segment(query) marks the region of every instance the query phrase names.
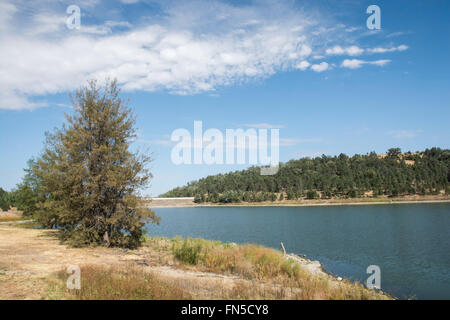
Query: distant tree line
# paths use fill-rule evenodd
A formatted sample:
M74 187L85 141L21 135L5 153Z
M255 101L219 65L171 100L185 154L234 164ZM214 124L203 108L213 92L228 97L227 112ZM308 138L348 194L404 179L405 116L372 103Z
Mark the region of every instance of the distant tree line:
M43 194L39 191L39 182L36 175L33 172L33 168L35 168L36 164L34 160L29 160L27 164L28 165L25 171L25 175L22 180L22 182L17 185L15 189L10 192L8 192L0 188L0 209L7 212L12 207L14 207L22 212L22 216L32 216L33 213L37 211L38 203L43 202L44 198Z
M245 170L211 176L189 183L185 186L175 188L160 196L167 197L194 197L195 202L227 203L273 201L301 199L308 199L353 198L368 195L375 197L384 195L391 197L403 195L419 195L438 194L443 191L448 194L450 177L450 150L437 148L426 149L424 152L402 153L399 148L392 148L384 155L378 155L374 152L364 155L357 154L351 157L344 154L337 156L324 156L313 158L304 158L281 164L277 174L270 176L260 175L260 168L254 167Z

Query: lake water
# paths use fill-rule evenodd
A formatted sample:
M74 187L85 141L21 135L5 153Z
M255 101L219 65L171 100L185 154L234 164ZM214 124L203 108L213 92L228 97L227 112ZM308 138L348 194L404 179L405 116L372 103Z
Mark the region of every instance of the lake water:
M198 237L226 242L247 243L255 243L279 249L281 240L289 253L304 254L310 259L319 260L327 271L335 275L360 281L364 283L369 275L365 272L369 265L378 265L381 270L381 288L399 298L434 299L450 299L450 203L440 204L403 204L356 206L298 207L215 207L173 208L153 209L162 219L160 226L150 225L149 234L171 237L178 235L185 237Z

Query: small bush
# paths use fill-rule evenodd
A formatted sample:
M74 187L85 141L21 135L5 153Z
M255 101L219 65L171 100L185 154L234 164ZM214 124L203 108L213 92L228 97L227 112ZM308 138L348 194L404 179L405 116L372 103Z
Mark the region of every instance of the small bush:
M306 195L306 198L309 199L315 199L319 198L319 194L315 191L313 190L309 190Z
M199 255L202 249L201 243L192 239L185 239L182 243L176 242L173 245L173 253L176 259L188 264L195 265L198 263Z

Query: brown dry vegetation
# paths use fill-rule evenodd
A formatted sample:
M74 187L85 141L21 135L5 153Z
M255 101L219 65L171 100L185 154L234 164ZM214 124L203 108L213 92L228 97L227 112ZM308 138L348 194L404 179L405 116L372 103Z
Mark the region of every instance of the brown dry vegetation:
M279 251L255 245L244 245L226 244L198 239L181 239L149 238L143 247L137 250L98 247L72 248L60 244L54 234L58 231L33 229L15 226L0 226L0 299L388 299L389 297L379 292L366 289L362 285L345 281L339 281L322 271L317 264L295 256L285 256ZM69 265L79 265L81 269L81 290L66 290L66 282L68 275L65 271Z
M18 211L14 208L13 208L10 210L5 212L0 209L0 222L4 222L15 221L22 219L22 215L20 211Z

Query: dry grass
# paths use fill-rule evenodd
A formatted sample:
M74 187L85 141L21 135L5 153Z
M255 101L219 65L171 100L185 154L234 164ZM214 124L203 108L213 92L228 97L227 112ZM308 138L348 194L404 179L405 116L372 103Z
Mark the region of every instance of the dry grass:
M8 222L21 220L25 219L22 216L22 212L17 210L16 208L12 208L8 211L2 211L0 208L0 222Z
M49 278L48 298L53 299L111 300L120 299L156 300L171 299L341 299L388 299L391 298L379 292L367 289L360 284L347 281L339 281L320 270L312 270L291 258L287 258L279 251L252 244L244 245L228 244L200 239L162 238L148 238L146 248L163 257L165 262L177 268L167 267L159 268L140 266L134 264L110 266L96 265L86 265L81 268L81 290L69 290L64 287L67 276L64 269Z
M275 294L281 298L308 299L387 299L387 296L379 292L367 289L359 283L347 281L338 281L318 268L314 269L308 268L291 258L285 256L279 251L253 244L240 245L232 244L223 244L219 242L188 238L183 240L179 238L165 240L171 243L171 248L174 258L180 263L180 267L237 275L245 279L262 281L274 288L282 288ZM246 288L241 284L238 291L243 291L240 295L255 298L255 287ZM162 243L164 239L159 238L158 240L153 240L153 245L157 242ZM282 293L283 289L289 293Z
M179 278L172 278L133 266L109 267L94 265L81 266L81 290L70 290L66 288L67 274L62 270L47 279L48 285L44 298L54 300L66 299L87 300L156 300L211 299L231 300L244 299L296 299L299 289L285 288L279 285L266 284L256 281L237 279L231 282L207 279L201 281L187 277Z
M0 222L4 222L17 221L22 219L22 217L21 216L14 213L4 212L0 212Z
M20 217L12 216L2 216L4 215L0 216L0 222L7 222L18 221L22 219Z
M81 266L81 286L80 290L75 289L70 290L65 287L68 274L63 270L57 273L56 281L49 280L49 288L48 297L54 299L101 300L162 300L189 299L193 297L186 290L179 286L176 282L164 279L154 273L148 272L141 268L132 265L125 267L113 266L109 267L96 265Z

